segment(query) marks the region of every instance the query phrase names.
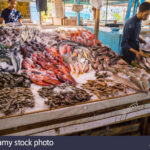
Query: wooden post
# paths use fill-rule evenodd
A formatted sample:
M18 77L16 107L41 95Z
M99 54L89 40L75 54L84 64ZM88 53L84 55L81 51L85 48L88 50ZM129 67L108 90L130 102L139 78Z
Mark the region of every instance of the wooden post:
M76 24L77 26L80 25L79 20L80 22L79 16L80 18L79 13L78 11L77 13L77 17Z
M100 10L98 9L96 9L96 13L95 22L95 35L98 40L99 27L99 22L100 14Z
M80 26L80 12L78 12L77 16L78 14L78 26ZM78 0L78 4L80 5L81 1L82 0Z
M147 135L147 131L148 123L148 117L146 117L142 119L142 135L145 136Z

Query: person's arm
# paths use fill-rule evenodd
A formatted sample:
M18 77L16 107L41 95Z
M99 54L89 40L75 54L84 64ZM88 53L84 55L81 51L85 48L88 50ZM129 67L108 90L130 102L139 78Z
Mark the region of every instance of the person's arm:
M141 58L142 54L138 51L132 48L130 48L130 51L134 53L135 54L137 59L139 60L137 61L141 61Z
M2 24L4 20L4 18L0 17L0 24Z
M140 34L139 39L140 43L147 44L146 42Z

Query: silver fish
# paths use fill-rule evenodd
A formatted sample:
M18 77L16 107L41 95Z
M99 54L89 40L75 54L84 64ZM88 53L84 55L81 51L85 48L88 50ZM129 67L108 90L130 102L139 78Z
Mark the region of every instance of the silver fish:
M11 57L12 64L14 68L14 71L17 72L18 70L17 66L18 66L16 59L13 52L10 53L10 59Z
M11 60L9 57L5 56L0 56L0 62L6 62L7 64L12 65Z

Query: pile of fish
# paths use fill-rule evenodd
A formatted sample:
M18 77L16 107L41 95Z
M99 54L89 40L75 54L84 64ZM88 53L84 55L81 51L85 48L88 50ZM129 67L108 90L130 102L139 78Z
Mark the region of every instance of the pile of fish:
M109 98L111 97L120 96L125 94L129 94L131 92L133 93L137 92L141 92L148 93L149 91L150 77L147 73L140 69L132 67L133 66L116 66L111 68L111 72L109 71L98 72L96 73L97 79L95 80L90 80L85 84L83 84L83 88L90 91L96 95L99 99Z
M31 57L34 52L39 51L44 52L46 47L46 45L42 43L38 42L34 40L30 41L25 41L20 47L21 53L25 59L25 57Z
M30 81L28 77L24 74L19 74L15 73L11 72L13 73L8 73L0 72L0 89L6 88L10 87L8 88L21 87L30 88Z
M45 104L49 105L51 109L54 108L56 108L60 106L72 105L77 103L84 102L90 100L91 96L91 95L88 94L85 90L77 88L76 87L63 85L64 86L55 87L57 86L52 86L48 88L43 88L39 90L39 95L42 97L48 99L45 102Z
M92 69L90 62L88 58L89 54L89 50L85 48L80 47L76 49L75 49L71 57L69 57L73 60L70 62L70 66L71 68L72 74L76 74L76 78L77 77L81 74L87 73L91 71Z
M13 46L9 47L5 46L0 43L0 71L9 72L18 72L21 68L21 57L19 51L18 46L14 46L13 48Z
M75 85L76 83L75 81L70 74L70 69L69 65L64 62L62 57L59 54L56 48L52 48L50 49L46 49L45 52L38 51L34 53L33 54L31 59L27 57L24 59L23 63L22 63L25 70L23 71L26 72L28 76L32 82L38 85L45 86L55 85L59 85L63 83L69 83Z
M110 67L114 65L118 65L123 64L121 65L128 64L122 60L116 53L106 46L98 46L100 47L96 47L92 48L92 50L89 56L89 59L92 65L93 69L100 71L102 71L106 70Z
M76 74L76 78L77 77L81 74L83 74L88 72L93 69L92 68L90 62L88 58L90 54L91 49L88 47L81 45L80 44L68 41L62 41L57 44L57 48L60 54L63 58L64 61L70 65L71 71L72 74Z
M143 56L141 59L141 61L137 63L141 66L141 67L145 69L149 72L150 72L150 57L149 56L145 57L147 56Z
M63 30L60 32L60 36L62 40L68 40L78 43L88 46L94 46L101 45L101 42L94 37L96 36L89 31L87 30L78 30L80 29L72 31L70 30L66 30L68 31Z
M8 28L1 26L0 29L0 42L2 45L6 45L9 46L14 45L19 39L20 41L20 37L22 30L19 28Z
M107 77L113 79L113 82L122 84L127 87L139 92L147 92L145 93L149 92L149 85L150 77L148 73L141 69L127 65L121 66L123 65L117 65L119 66L114 66L110 69L110 68L108 69L111 70L111 72L109 71L109 77L107 74ZM99 78L99 75L97 75L97 78Z
M21 111L23 112L24 107L25 108L29 108L27 107L31 108L34 107L34 98L32 93L30 89L28 88L17 87L12 89L10 88L4 88L1 90L0 91L0 112L4 113L5 115L9 115L16 112Z
M46 99L44 103L48 105L52 108L74 104L87 101L91 99L91 95L86 91L88 91L96 95L100 99L112 97L120 95L124 95L129 93L129 91L149 93L150 75L145 71L129 65L124 61L114 52L106 46L102 45L100 41L96 39L93 34L86 30L71 30L65 31L65 30L49 32L42 32L37 28L21 26L23 27L15 26L13 27L0 27L0 100L0 111L6 114L10 114L17 111L21 110L26 107L34 107L34 97L30 89L30 81L37 85L43 86L47 86L40 89L39 94L42 98ZM80 80L85 77L83 74L88 72L91 76L90 71L94 72L97 80L90 80L86 83L82 85L83 89L75 87L77 83L71 75L75 75L76 80ZM144 56L140 65L147 70L150 70L150 57ZM82 75L81 78L76 78Z
M96 79L98 80L90 80L85 84L83 84L82 88L83 86L83 88L88 90L92 92L94 94L100 99L102 99L112 97L118 96L119 92L127 93L126 90L126 86L122 85L124 84L116 83L112 80L100 79Z

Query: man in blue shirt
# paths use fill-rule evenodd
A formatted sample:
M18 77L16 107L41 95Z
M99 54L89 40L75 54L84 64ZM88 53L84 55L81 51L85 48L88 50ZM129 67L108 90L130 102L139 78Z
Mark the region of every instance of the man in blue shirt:
M21 13L17 10L15 9L17 1L16 3L16 0L8 0L8 8L6 8L6 9L2 11L2 13L0 17L0 23L4 23L2 22L5 21L5 23L16 22L18 22L22 24L22 17Z
M122 46L123 59L130 63L137 58L140 62L141 58L141 55L139 51L139 43L143 43L146 44L146 43L142 38L140 35L141 29L141 22L148 19L150 12L150 3L146 2L145 2L140 5L138 13L133 17L127 21L124 27L123 35L122 39L121 48Z

